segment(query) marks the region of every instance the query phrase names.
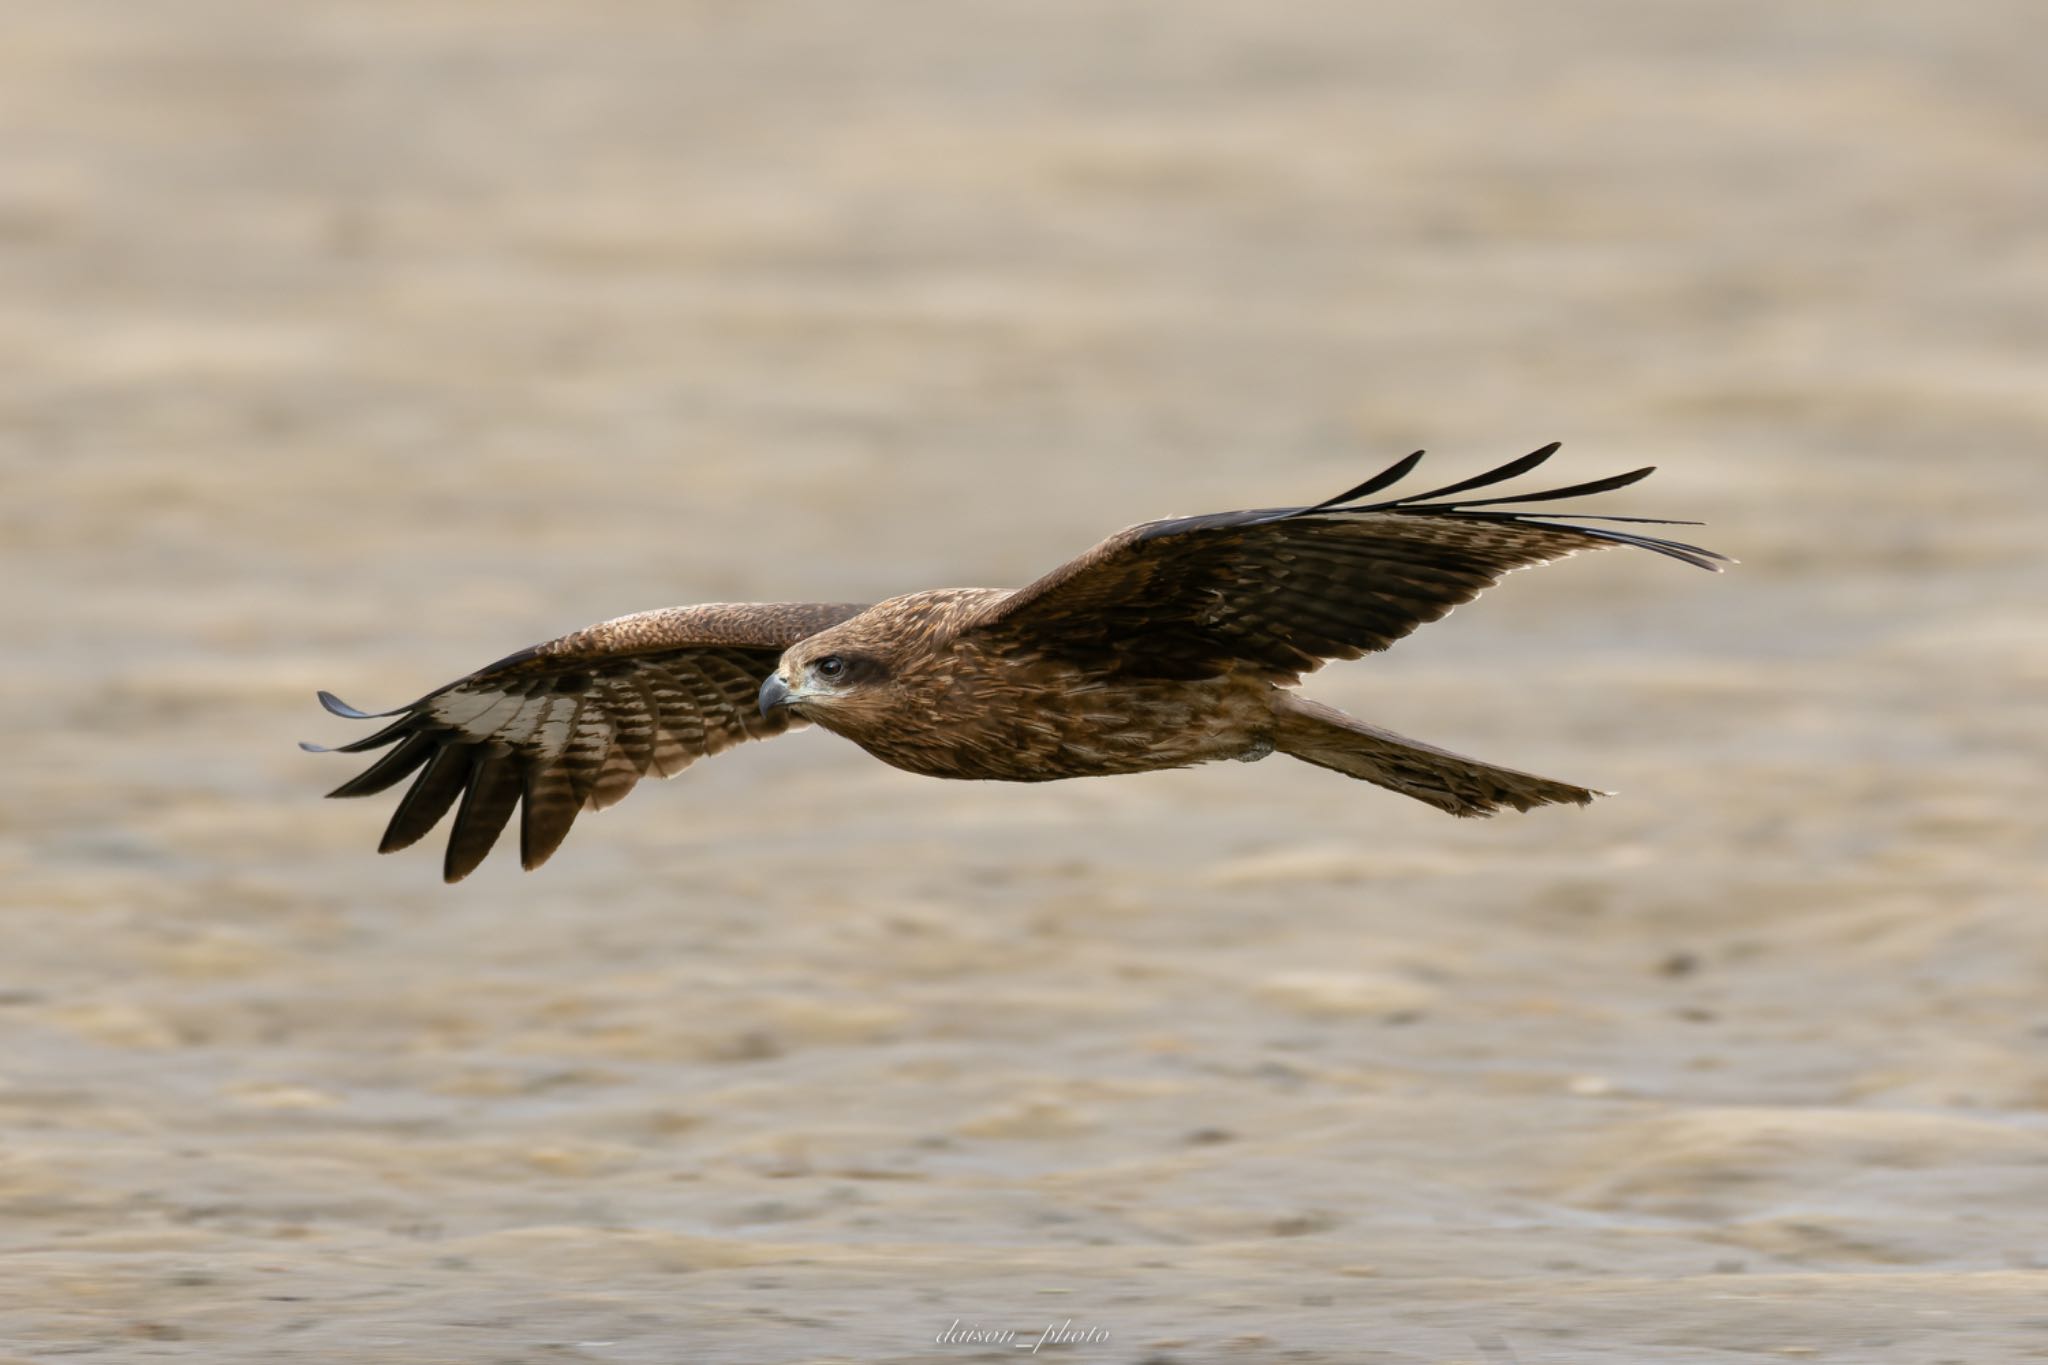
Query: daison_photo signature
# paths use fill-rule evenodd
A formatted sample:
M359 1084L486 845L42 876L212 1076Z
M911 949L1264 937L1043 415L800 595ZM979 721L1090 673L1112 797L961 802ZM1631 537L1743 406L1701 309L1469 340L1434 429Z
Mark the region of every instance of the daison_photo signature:
M939 1345L1008 1347L1036 1355L1044 1348L1106 1344L1112 1338L1109 1329L1101 1327L1077 1326L1071 1318L1057 1324L1048 1324L1041 1330L1022 1330L1006 1328L987 1328L955 1318L949 1326L937 1333L934 1343Z

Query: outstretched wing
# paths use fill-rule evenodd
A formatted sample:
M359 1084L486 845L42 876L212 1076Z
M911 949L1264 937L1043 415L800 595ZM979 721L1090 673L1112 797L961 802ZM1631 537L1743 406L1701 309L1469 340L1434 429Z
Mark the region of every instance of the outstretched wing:
M388 749L370 768L328 794L340 798L383 793L417 772L385 831L378 851L390 853L422 839L460 799L445 858L444 878L453 883L475 870L521 803L520 856L526 869L536 868L559 847L580 809L605 807L623 798L644 775L672 776L696 760L751 738L767 738L799 724L786 710L761 715L755 694L787 645L865 610L857 604L704 604L621 617L514 654L403 707L376 714L398 718L369 737L337 747L340 753ZM352 719L374 718L321 691L319 698L328 711Z
M1597 494L1646 478L1651 468L1564 488L1509 497L1459 497L1535 469L1559 448L1554 443L1482 475L1423 493L1372 503L1359 502L1406 477L1422 459L1419 451L1342 495L1311 507L1249 510L1159 521L1132 527L996 603L964 632L990 648L1059 657L1126 674L1188 679L1247 664L1289 683L1326 661L1381 650L1492 586L1507 572L1591 549L1631 544L1713 571L1726 557L1706 549L1615 527L1566 524L1502 506ZM1656 519L1564 513L1581 520L1642 523Z

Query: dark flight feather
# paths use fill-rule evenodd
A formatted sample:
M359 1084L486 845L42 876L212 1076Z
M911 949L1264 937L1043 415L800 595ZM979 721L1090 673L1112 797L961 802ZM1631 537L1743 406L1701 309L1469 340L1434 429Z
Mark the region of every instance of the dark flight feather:
M445 741L401 800L386 828L378 849L379 853L391 853L410 846L425 836L450 810L467 785L471 770L471 744Z
M470 780L458 807L444 861L444 880L451 882L463 879L478 866L494 844L518 802L522 786L519 764L509 747L489 743L472 750Z
M1351 489L1305 510L1313 511L1353 502L1397 482L1404 477L1423 459L1425 451L1417 450L1384 470Z
M328 793L329 797L348 798L372 795L389 789L426 764L433 754L435 746L430 736L415 731L410 733L362 773Z
M1528 454L1471 478L1424 493L1412 494L1384 505L1389 507L1416 504L1503 482L1540 466L1560 449L1560 443L1553 442Z

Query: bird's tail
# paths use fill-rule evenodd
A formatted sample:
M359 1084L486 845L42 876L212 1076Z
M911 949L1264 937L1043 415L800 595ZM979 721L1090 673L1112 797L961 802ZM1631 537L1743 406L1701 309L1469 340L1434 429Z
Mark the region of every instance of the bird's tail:
M1300 760L1378 785L1458 816L1489 816L1506 805L1520 811L1554 803L1588 804L1602 792L1488 764L1365 724L1330 707L1281 692L1275 702L1275 748Z

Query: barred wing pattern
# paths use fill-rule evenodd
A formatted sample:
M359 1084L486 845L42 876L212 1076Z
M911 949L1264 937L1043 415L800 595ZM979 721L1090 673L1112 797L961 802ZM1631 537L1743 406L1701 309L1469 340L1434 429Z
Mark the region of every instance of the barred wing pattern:
M1248 664L1283 685L1329 661L1381 650L1496 584L1505 573L1587 550L1622 545L1644 548L1713 571L1725 557L1706 549L1609 525L1585 526L1547 520L1502 506L1609 492L1647 477L1651 468L1546 492L1472 500L1457 496L1527 473L1559 449L1554 443L1482 475L1432 491L1375 503L1358 501L1404 478L1422 459L1419 451L1342 495L1311 507L1248 510L1158 521L1129 528L997 603L965 633L998 650L1061 658L1122 675L1192 679ZM1659 519L1560 512L1578 521L1656 523Z
M412 777L378 847L385 854L414 844L456 809L443 871L451 883L478 867L519 806L521 863L535 869L559 847L580 810L616 804L645 776L671 777L696 761L749 739L767 738L803 724L784 709L763 717L756 704L757 691L787 645L860 612L859 604L709 604L622 617L520 652L391 712L365 713L322 691L319 698L330 712L352 719L398 717L376 733L334 750L351 753L388 748L370 768L328 794L335 797L374 796Z

